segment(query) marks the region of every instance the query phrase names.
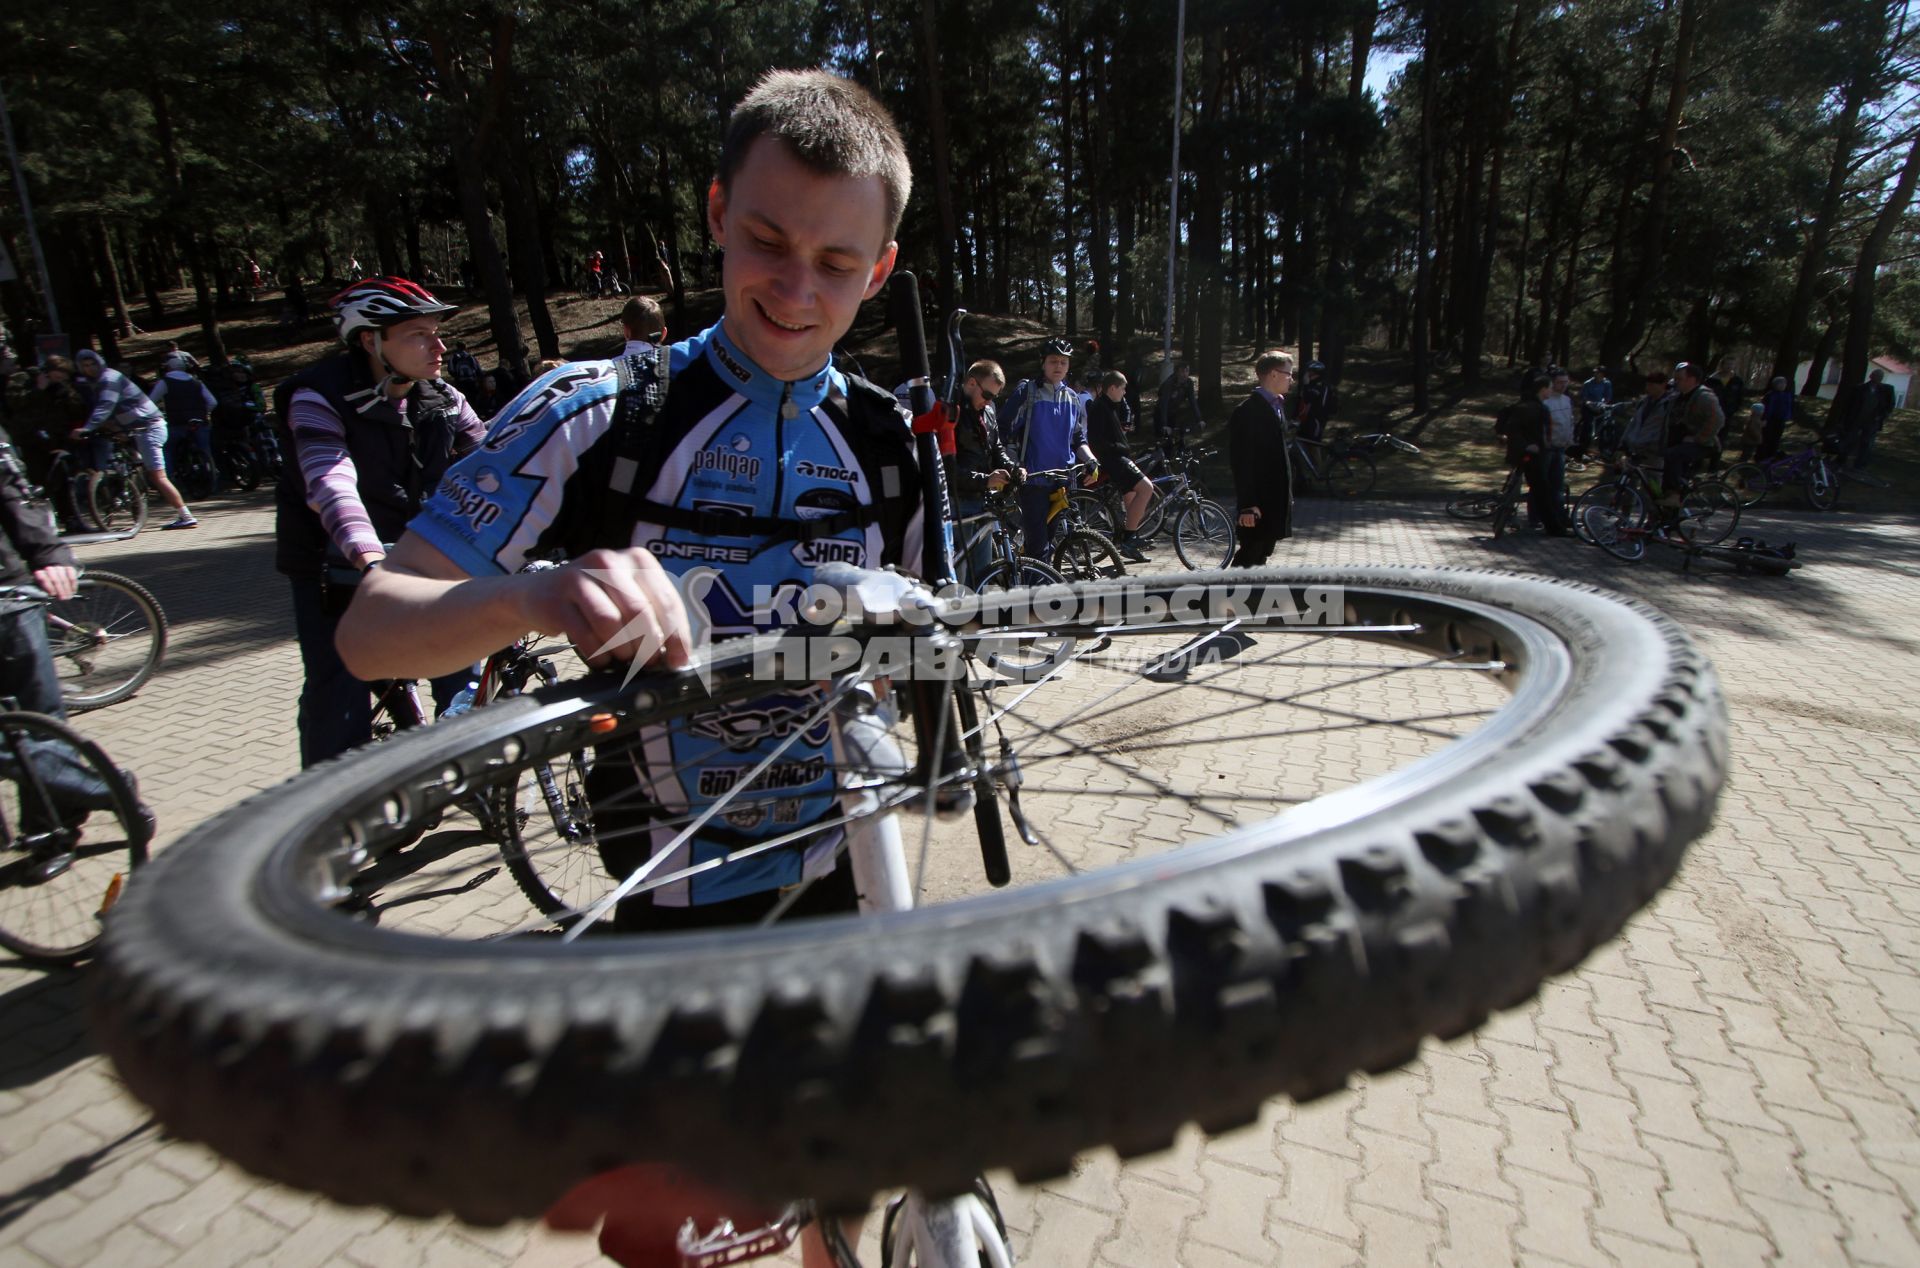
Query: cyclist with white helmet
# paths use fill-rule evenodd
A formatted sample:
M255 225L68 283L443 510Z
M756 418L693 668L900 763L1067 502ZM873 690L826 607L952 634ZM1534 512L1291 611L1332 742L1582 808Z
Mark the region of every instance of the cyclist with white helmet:
M81 348L71 360L58 356L48 357L42 366L47 377L57 383L71 382L76 369L94 383L94 408L86 423L72 432L73 440L99 441L110 429L124 432L134 443L149 483L173 508L177 517L161 527L169 530L197 528L197 521L166 473L164 450L168 435L165 417L154 403L128 376L108 367L99 353L91 348ZM95 445L96 466L105 465L100 445Z
M372 690L348 672L334 646L335 630L361 576L380 561L438 485L452 459L479 444L485 426L460 392L440 378L446 346L439 338L440 319L455 309L413 282L391 276L358 281L334 297L332 307L343 350L282 382L274 393L284 449L295 459L284 467L277 490L276 565L293 586L295 626L305 674L298 715L302 766L311 766L371 739ZM443 706L465 681L459 672L434 681L435 700Z

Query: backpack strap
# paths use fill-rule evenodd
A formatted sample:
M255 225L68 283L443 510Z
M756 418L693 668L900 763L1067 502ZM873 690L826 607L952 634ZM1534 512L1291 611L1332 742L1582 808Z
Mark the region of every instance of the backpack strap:
M604 491L595 500L589 549L612 544L623 545L630 539L635 522L652 518L647 509L658 504L635 495L634 487L648 443L648 432L668 394L671 376L670 358L665 349L655 346L625 354L615 362L618 383L617 400L610 431L612 437Z

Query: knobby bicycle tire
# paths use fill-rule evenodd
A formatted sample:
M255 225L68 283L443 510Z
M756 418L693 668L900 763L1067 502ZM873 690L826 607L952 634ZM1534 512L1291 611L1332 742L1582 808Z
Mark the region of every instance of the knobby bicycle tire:
M97 745L50 716L24 712L0 713L0 852L0 946L38 964L72 964L92 952L101 934L101 916L113 904L126 877L146 861L149 827L140 819L136 798L126 778ZM70 783L75 779L93 781L104 790L105 804L58 808L47 800L49 782ZM32 761L62 767L65 778L54 780L46 773L29 774L14 761L16 740ZM47 866L49 855L60 859L57 869Z
M1067 582L1093 581L1126 575L1125 563L1112 541L1103 534L1090 529L1073 529L1060 536L1054 544L1049 561L1053 569Z
M162 662L168 639L167 620L155 597L140 584L120 574L90 569L81 578L75 595L69 600L56 600L47 605L48 637L67 711L76 714L108 706L130 698L144 686Z
M1071 587L1083 599L1136 584L1168 594L1197 580L1259 597L1287 587L1339 586L1345 620L1381 626L1363 646L1470 658L1513 687L1511 710L1412 766L1171 854L897 914L653 938L447 942L368 927L320 906L333 866L396 831L492 763L570 747L614 710L687 711L765 688L739 643L703 652L712 687L681 674L586 690L577 684L518 698L335 761L227 811L152 863L114 913L96 972L94 1031L127 1084L175 1135L204 1141L257 1172L342 1199L487 1223L538 1213L578 1179L636 1157L671 1158L751 1195L814 1194L828 1210L857 1207L883 1186L961 1193L981 1169L1003 1165L1026 1181L1063 1173L1077 1152L1106 1142L1126 1157L1166 1147L1187 1121L1214 1132L1253 1121L1269 1096L1313 1097L1412 1058L1426 1036L1457 1036L1574 964L1652 896L1711 818L1727 764L1727 719L1714 671L1681 629L1646 606L1579 584L1500 574L1385 567L1224 572Z
M87 488L87 503L91 519L98 531L138 533L144 526L149 515L148 494L144 478L133 472L107 471L93 473Z
M1078 514L1080 521L1092 530L1111 535L1115 528L1114 516L1104 495L1092 490L1076 489L1069 492L1069 499Z

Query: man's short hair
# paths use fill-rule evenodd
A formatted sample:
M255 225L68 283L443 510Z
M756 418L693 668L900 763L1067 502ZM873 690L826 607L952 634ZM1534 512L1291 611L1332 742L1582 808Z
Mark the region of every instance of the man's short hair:
M1673 376L1677 379L1684 375L1693 379L1697 382L1702 380L1706 377L1697 366L1690 362L1683 361L1676 363Z
M627 299L620 313L619 319L629 339L640 339L658 343L664 333L664 315L659 303L651 297L636 295Z
M1005 385L1006 375L998 362L988 359L982 359L974 362L967 368L966 377L980 381L996 381Z
M824 176L879 177L885 190L890 238L896 234L911 190L911 173L904 142L892 116L872 94L857 84L824 71L769 71L737 106L730 118L719 159L717 179L726 192L753 142L765 135L779 138L804 166Z
M1116 369L1111 369L1101 376L1099 385L1102 390L1113 387L1127 387L1128 379L1124 373Z
M1884 377L1884 371L1878 368L1873 368L1869 373L1868 377L1870 381L1877 383L1883 381Z
M40 366L42 372L63 372L71 376L75 373L75 368L73 362L65 356L57 354L53 354L42 359Z
M1263 378L1270 372L1277 370L1293 371L1296 359L1290 354L1281 351L1273 350L1262 354L1255 362L1256 379Z

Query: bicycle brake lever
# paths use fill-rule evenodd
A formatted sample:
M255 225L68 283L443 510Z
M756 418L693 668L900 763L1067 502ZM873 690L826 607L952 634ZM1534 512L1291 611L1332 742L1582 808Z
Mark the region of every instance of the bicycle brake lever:
M731 1220L724 1220L705 1236L699 1235L695 1221L688 1218L679 1231L676 1248L680 1268L718 1268L781 1252L790 1247L803 1227L812 1219L812 1211L804 1203L789 1206L772 1224L744 1232L737 1231Z

